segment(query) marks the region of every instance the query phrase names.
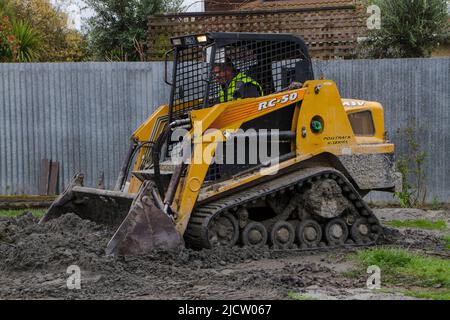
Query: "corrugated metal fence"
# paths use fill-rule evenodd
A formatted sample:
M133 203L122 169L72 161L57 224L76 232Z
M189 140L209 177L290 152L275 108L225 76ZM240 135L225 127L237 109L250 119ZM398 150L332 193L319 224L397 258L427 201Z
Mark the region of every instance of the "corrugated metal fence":
M105 175L105 183L109 188L113 185L128 145L128 138L134 129L159 105L168 100L169 88L163 81L164 64L160 62L143 63L71 63L47 64L0 64L0 194L36 194L38 190L41 159L45 158L60 161L59 190L67 183L76 171L86 172L86 185L95 185L101 170ZM450 59L428 59L315 61L316 76L323 75L337 82L343 97L348 97L379 101L385 106L386 125L401 154L408 148L396 130L408 126L410 121L415 121L420 144L427 153L426 166L429 199L450 200L450 164L447 160L450 154L449 116L450 112ZM376 195L375 199L391 199L391 197L380 198Z
M329 61L318 61L315 66L316 77L323 73L325 77L336 81L342 96L367 100L379 101L383 105L385 113L385 127L391 139L396 145L396 157L409 152L410 148L405 140L404 129L408 127L414 127L417 141L420 149L426 152L425 167L428 202L435 198L441 201L450 202L450 58L430 59L357 60ZM392 196L386 193L374 193L368 197L374 200L393 201Z
M59 190L68 182L75 172L80 171L86 173L86 184L94 186L101 171L105 172L105 185L112 186L128 147L130 135L139 124L150 115L154 108L167 100L169 88L162 80L163 63L97 63L25 64L0 64L0 194L36 194L38 189L41 159L45 158L60 161Z

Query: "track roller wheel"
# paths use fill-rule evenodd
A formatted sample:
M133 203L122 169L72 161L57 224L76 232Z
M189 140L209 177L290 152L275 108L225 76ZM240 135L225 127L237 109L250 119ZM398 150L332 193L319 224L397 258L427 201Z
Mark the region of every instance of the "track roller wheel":
M369 236L372 241L375 242L376 242L378 238L382 235L383 231L382 227L378 224L373 224L375 225L371 225L371 232Z
M261 247L265 245L267 241L268 236L267 231L265 227L262 223L256 222L249 222L245 227L241 233L241 241L244 246L255 247Z
M360 244L367 243L371 242L370 235L371 231L371 227L367 219L365 218L358 218L353 224L350 230L350 234L352 238L356 243Z
M344 244L348 236L349 231L345 222L342 218L335 218L328 222L325 227L325 237L328 242L329 245L340 245Z
M314 247L318 246L322 238L322 229L319 223L311 219L306 219L300 223L297 227L296 232L297 241L301 247Z
M273 246L277 248L284 249L290 248L294 242L295 238L295 231L293 226L289 222L283 221L277 221L272 227L270 233L270 241Z
M208 226L208 234L209 246L210 248L220 246L224 246L231 247L235 245L238 239L239 235L239 228L237 219L233 215L229 213L225 213L217 216L212 219Z

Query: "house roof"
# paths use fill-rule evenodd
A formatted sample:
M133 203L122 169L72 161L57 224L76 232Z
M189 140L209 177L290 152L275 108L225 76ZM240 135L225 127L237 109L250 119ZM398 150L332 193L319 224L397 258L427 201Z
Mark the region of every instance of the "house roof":
M330 7L355 4L355 0L256 0L254 1L250 1L241 5L237 10L263 10L286 9L310 8L323 7Z

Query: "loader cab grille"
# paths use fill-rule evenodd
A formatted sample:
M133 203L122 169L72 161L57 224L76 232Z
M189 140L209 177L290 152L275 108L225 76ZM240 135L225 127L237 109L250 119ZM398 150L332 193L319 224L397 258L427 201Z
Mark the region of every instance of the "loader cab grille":
M170 121L177 120L185 118L188 111L203 107L203 101L205 94L208 81L209 66L207 52L211 51L211 44L204 44L200 45L196 44L177 48L175 52L176 57L175 66L174 84L172 90Z
M190 110L209 107L220 102L220 94L221 86L218 81L213 75L213 67L217 64L231 63L236 74L241 73L258 83L262 89L264 96L286 89L293 82L303 82L314 78L311 62L307 48L302 39L289 34L230 33L208 33L204 35L194 35L171 39L175 48L174 55L174 63L169 121L185 118Z
M303 82L313 78L309 57L302 52L300 44L292 41L243 40L225 43L217 46L213 63L213 66L217 64L231 64L235 70L235 74L243 74L260 85L263 91L263 95L267 95L284 90L293 82ZM212 79L209 91L209 106L219 102L219 94L221 87L217 80Z
M221 84L213 71L215 66L231 66L233 70L233 78L240 74L247 79L251 79L253 86L258 88L256 95L267 95L287 89L292 82L303 82L314 79L311 62L307 48L303 40L295 36L288 34L232 33L208 33L204 35L194 35L178 38L171 38L174 46L174 67L170 105L169 123L175 120L179 120L187 117L189 111L209 107L228 100L227 84ZM210 165L206 180L210 182L225 179L234 174L238 167L222 165ZM277 124L272 121L263 122L254 129L281 129L281 126L266 128L268 123ZM290 130L292 119L283 118L288 126L286 130ZM241 167L246 168L254 166L246 161ZM173 148L173 145L169 142L168 147L169 154ZM241 98L249 97L245 95Z

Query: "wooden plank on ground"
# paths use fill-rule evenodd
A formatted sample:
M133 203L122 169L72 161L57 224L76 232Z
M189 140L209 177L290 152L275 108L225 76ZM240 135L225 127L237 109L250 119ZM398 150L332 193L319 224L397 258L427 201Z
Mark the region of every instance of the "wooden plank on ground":
M41 162L41 168L39 180L39 185L38 190L40 195L47 195L48 189L49 180L50 168L50 161L47 159L42 159Z
M57 187L59 168L59 163L56 161L51 161L50 168L50 172L49 183L47 193L49 195L55 195L57 191Z

